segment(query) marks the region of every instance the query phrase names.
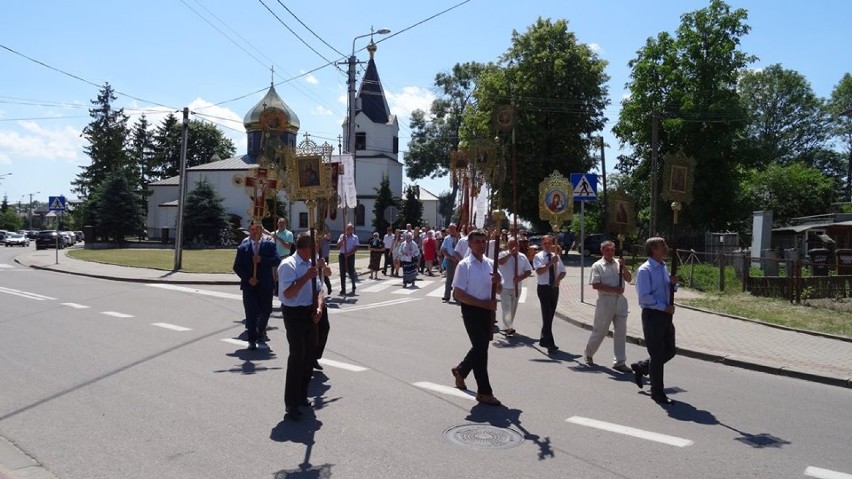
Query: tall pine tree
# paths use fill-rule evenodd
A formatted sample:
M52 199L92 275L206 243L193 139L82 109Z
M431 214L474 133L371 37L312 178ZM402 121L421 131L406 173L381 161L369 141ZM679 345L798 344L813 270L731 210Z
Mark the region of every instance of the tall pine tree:
M379 188L374 188L377 194L373 210L373 219L372 224L375 231L384 232L389 225L385 218L385 212L388 207L394 207L398 208L399 204L398 199L394 198L390 187L389 179L387 175L383 175ZM391 226L396 226L392 224Z
M152 177L152 161L154 142L153 134L150 130L148 121L144 113L134 124L130 133L129 145L129 149L128 153L133 165L132 171L134 183L141 187L151 181Z
M131 165L128 153L125 147L128 135L127 116L122 109L113 109L113 103L116 99L113 88L106 82L99 92L97 99L90 102L95 106L89 110L92 120L84 129L82 135L89 143L83 150L91 158L91 163L86 166L81 166L82 170L72 182L73 190L82 198L88 197L109 175L115 173L127 174Z
M409 186L407 189L405 199L403 202L400 224L407 224L409 223L415 226L419 226L422 225L423 204L418 198L417 187Z
M157 128L153 136L153 152L151 164L149 181L155 181L179 175L182 134L182 123L174 115L170 113ZM227 137L213 124L201 121L191 120L189 126L187 149L187 166L191 167L209 163L215 155L224 160L234 155L236 149L232 141Z

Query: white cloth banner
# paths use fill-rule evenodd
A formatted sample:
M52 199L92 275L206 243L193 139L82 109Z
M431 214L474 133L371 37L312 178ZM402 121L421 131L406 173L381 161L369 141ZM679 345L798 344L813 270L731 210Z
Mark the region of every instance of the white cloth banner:
M488 196L486 187L484 186L480 188L480 192L474 201L474 212L475 218L474 223L477 228L482 228L485 226L485 222L488 211Z
M331 163L340 163L344 173L338 177L338 194L340 201L337 208L355 208L357 205L357 193L354 178L354 161L352 155L333 155L331 159Z

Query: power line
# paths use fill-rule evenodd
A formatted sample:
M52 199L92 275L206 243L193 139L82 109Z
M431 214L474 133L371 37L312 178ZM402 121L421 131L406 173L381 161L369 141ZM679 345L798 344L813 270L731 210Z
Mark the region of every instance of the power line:
M315 49L310 45L303 39L293 30L273 11L266 5L263 0L258 0L267 10L271 14L289 31L302 43L321 58L331 64L334 64L337 69L343 72L336 64L336 61L330 60Z
M0 118L0 122L17 121L45 120L62 119L88 118L88 116L52 116L48 117L40 117L18 118Z
M282 0L277 0L278 3L306 29L324 44L341 56L345 57L346 55L338 50L327 42L316 33L309 27L285 5L280 1Z
M409 26L382 38L378 41L374 43L381 43L418 26L431 20L446 13L463 5L469 2L471 0L465 0L444 10L424 19ZM366 49L365 47L360 50Z
M45 63L15 50L5 45L0 44L0 47L12 53L28 60L49 69L100 89L104 85L99 85L81 77ZM143 99L114 89L115 94L120 95L145 103L160 106L166 108L173 109L175 108L152 101Z

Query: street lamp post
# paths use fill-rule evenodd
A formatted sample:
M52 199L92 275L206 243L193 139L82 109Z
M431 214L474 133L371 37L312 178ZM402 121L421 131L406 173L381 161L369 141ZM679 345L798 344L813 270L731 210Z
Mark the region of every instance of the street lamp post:
M357 59L355 55L355 41L361 38L370 37L377 34L380 35L385 35L391 32L388 28L383 28L376 31L372 31L368 34L360 35L353 37L351 54L347 61L348 69L348 111L347 140L348 142L347 149L353 160L352 164L353 166L353 183L356 179L355 174L355 160L356 152L355 141L356 131L354 127L356 91L355 88ZM356 197L357 195L357 182L356 184Z

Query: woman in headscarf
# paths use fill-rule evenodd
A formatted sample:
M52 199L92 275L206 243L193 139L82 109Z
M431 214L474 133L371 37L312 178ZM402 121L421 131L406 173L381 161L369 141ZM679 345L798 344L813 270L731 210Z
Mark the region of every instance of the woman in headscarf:
M413 239L413 234L409 232L410 233L406 233L405 240L400 249L400 260L402 265L403 275L403 287L407 287L409 283L413 285L415 282L418 270L418 265L419 249Z
M378 279L378 272L381 268L380 267L381 260L384 254L384 244L378 232L374 232L368 245L370 254L369 271L370 269L370 279Z
M401 247L404 242L404 238L402 238L400 229L396 229L393 244L391 249L392 261L392 277L399 277L399 271L401 266L400 261L400 255Z

